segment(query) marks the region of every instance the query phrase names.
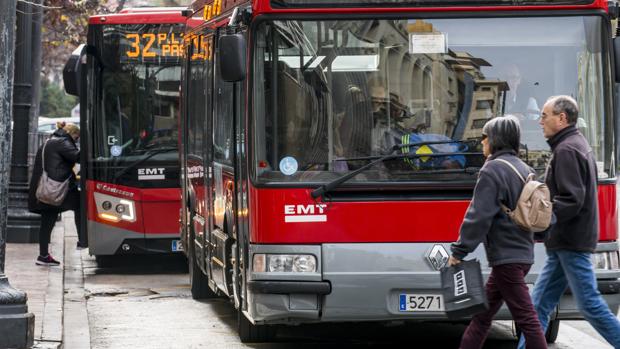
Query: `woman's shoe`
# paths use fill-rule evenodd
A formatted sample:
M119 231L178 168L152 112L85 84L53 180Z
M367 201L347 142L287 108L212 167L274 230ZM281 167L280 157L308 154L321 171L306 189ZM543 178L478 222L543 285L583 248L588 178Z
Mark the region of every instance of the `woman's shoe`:
M38 256L36 261L35 263L36 265L47 266L56 266L60 265L60 262L56 260L49 254L48 255L44 257L42 256Z

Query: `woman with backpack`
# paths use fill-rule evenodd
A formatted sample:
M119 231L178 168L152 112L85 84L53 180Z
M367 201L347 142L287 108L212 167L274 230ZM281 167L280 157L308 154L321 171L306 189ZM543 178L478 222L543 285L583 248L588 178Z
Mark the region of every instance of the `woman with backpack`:
M452 265L457 264L470 253L474 251L480 243L484 243L487 259L492 270L486 285L486 293L489 309L473 317L462 338L460 349L482 348L492 323L492 319L505 301L517 325L523 333L530 348L547 348L546 341L525 282L525 277L534 261L534 234L524 230L517 225L502 208L502 205L512 209L516 208L525 180L533 170L518 158L520 139L520 121L514 116L508 115L489 120L482 129L483 154L487 159L480 171L472 199L461 226L459 240L451 245L452 254L447 264Z
M61 264L49 254L49 246L52 230L60 213L67 210L73 210L78 237L81 239L79 192L75 174L72 169L78 161L80 152L76 144L80 136L80 130L78 126L70 123L66 124L58 122L58 128L46 142L38 149L29 186L29 201L28 205L31 212L41 214L41 221L39 233L39 255L34 264L45 266L56 266ZM39 201L36 194L43 171L43 165L48 177L57 182L69 181L67 194L59 206L54 206ZM83 241L78 241L78 248L85 247Z

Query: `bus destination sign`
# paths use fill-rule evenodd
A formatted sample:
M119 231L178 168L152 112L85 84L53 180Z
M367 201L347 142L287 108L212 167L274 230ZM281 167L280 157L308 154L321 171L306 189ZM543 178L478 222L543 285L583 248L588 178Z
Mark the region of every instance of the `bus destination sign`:
M180 57L183 53L183 33L171 32L150 32L146 33L125 33L123 38L128 48L124 52L124 56L130 60L139 60L176 57Z
M246 0L195 0L192 5L192 9L197 12L201 14L203 20L208 21L220 17L220 15L224 14L230 11L236 7L243 4L248 1Z

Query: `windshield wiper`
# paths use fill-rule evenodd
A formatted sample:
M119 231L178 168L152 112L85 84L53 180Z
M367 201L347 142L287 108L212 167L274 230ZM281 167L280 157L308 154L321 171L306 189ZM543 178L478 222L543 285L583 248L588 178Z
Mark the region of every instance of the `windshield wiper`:
M143 163L147 160L158 154L164 153L167 152L177 151L177 148L173 147L165 147L167 148L163 148L155 149L147 153L146 152L144 157L132 163L115 174L114 179L116 180L126 173L130 170Z
M439 141L419 142L406 144L394 145L390 153L382 156L374 156L362 158L340 159L336 159L336 161L370 160L374 159L374 160L363 166L353 171L343 175L326 184L322 185L311 192L311 196L315 199L322 196L326 193L331 191L353 177L378 163L394 159L403 158L430 157L440 157L464 155L482 155L482 153L468 152L433 153L431 154L395 154L395 152L404 148L426 145L439 144L462 143L466 143L469 141L451 141ZM454 171L449 171L452 172L477 173L478 168L465 168ZM442 173L447 171L443 169L433 171L424 171L430 173Z

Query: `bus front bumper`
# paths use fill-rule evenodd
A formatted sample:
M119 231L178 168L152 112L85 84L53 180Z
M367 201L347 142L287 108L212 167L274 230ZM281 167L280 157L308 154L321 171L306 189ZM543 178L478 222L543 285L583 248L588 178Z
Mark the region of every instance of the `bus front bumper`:
M174 253L182 251L180 249L174 250L174 247L179 246L178 242L180 238L177 232L166 234L148 234L140 233L88 220L87 226L90 255L110 255L133 254L145 254Z
M439 273L427 258L434 246L440 245L449 252L449 244L422 243L385 243L381 244L328 244L303 246L301 252L316 254L319 265L317 273L309 275L272 275L251 272L248 284L248 313L256 324L287 324L321 322L394 321L449 321L444 311L423 311L419 312L403 311L399 309L400 294L440 295L440 280ZM620 307L620 270L598 275L599 290L615 314ZM556 318L565 319L582 319L572 294L568 292L561 298ZM536 244L535 263L525 280L531 290L544 262L546 255L543 244ZM300 252L300 246L252 245L250 253L283 253ZM480 247L469 258L482 260L484 278L488 277L491 269L486 266L484 248ZM510 320L511 316L505 305L496 316L496 320Z

